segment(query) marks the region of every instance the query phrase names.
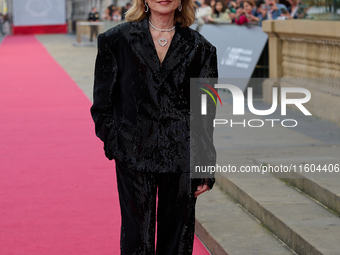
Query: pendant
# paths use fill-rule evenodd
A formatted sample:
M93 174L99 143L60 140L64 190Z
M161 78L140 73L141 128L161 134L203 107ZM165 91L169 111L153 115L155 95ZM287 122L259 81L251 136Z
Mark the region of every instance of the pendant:
M159 38L158 40L159 46L160 44L163 48L167 43L167 39L163 38Z

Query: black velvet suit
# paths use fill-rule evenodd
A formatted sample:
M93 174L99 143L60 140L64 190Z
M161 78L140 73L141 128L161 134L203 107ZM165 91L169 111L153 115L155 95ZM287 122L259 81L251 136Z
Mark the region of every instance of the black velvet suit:
M190 172L190 78L201 78L217 77L217 65L216 48L197 32L189 28L181 28L180 24L176 23L176 30L164 61L160 64L148 25L148 17L139 22L129 22L121 24L103 33L98 36L98 52L95 69L94 94L94 101L91 111L95 124L96 134L104 143L105 155L110 159L115 159L118 167L117 173L122 211L122 235L126 236L126 228L133 229L133 226L124 225L123 222L131 222L140 212L132 212L136 206L144 209L140 221L134 224L135 228L153 224L144 222L145 210L153 211L152 207L145 207L132 196L141 200L141 193L150 198L148 202L154 200L155 184L161 187L163 183L158 183L161 178L154 174L167 174L172 173L171 178L175 177L183 183L189 183L188 188L182 188L176 184L180 193L173 195L183 198L185 193L188 198L182 206L188 206L189 210L179 210L187 215L177 216L190 219L183 224L194 224L194 208L196 200L193 196L195 189L191 187L188 178ZM191 153L196 153L198 157L204 157L205 164L215 165L216 153L212 141L212 126L205 123L212 123L215 113L215 107L207 107L211 110L208 115L198 120L208 127L194 144L204 147L204 153L199 156L195 149ZM131 176L139 176L139 173L146 173L142 179L150 175L149 180L154 180L153 184L141 184L139 191L133 194L126 194L138 186L131 184ZM137 240L146 238L130 237L120 241L125 248L134 247L125 240ZM150 254L142 251L152 244L152 239L148 245L140 246L135 254ZM201 178L200 182L207 183L212 189L214 178ZM171 250L186 249L188 253L181 252L177 254L190 254L190 244L189 248L173 246ZM126 208L127 199L133 200L133 207ZM152 227L141 229L141 233L152 232ZM192 225L188 235L189 244L193 236ZM124 172L130 171L135 173L129 175L129 182L127 176L123 177ZM131 250L125 254L134 254ZM163 224L161 218L158 224ZM173 230L179 234L179 229ZM166 240L159 235L160 240Z

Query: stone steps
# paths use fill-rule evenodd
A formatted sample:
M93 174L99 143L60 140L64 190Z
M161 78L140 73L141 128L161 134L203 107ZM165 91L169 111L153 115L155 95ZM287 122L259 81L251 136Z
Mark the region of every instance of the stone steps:
M307 149L307 155L313 155L315 156L306 158L306 149L302 151L298 149L294 149L294 156L291 156L284 159L276 157L274 158L262 158L255 160L258 164L275 165L277 166L286 161L286 165L291 164L296 167L296 171L288 173L274 173L274 175L290 185L297 188L330 209L331 210L338 215L340 215L340 161L338 158L339 150L340 150L339 146L321 146L321 148L317 147ZM320 148L323 152L323 155L317 155Z
M216 183L255 217L270 231L298 254L305 255L323 254L327 255L340 254L340 242L338 237L340 233L339 203L340 191L339 179L340 173L327 174L321 173L301 172L288 175L252 173L216 173ZM298 167L305 164L328 165L339 164L340 138L339 128L336 124L315 118L300 117L298 112L290 112L289 117L300 121L297 128L267 127L259 128L219 126L215 130L214 141L218 154L217 162L220 166L227 165L235 166L238 171L241 166L258 167L262 164L278 166L282 164L286 166L294 165ZM231 115L230 106L223 99L223 108L218 111L217 118L224 118ZM232 117L237 121L259 118L247 112L240 119L236 116ZM258 102L255 109L268 109L269 107ZM279 119L281 115L277 114L270 117L274 119Z
M289 249L286 245L279 240L269 231L261 225L261 223L250 214L239 204L233 201L231 197L224 192L217 184L212 190L201 195L197 200L196 213L196 233L213 255L232 255L236 254L245 255L290 255L295 253Z
M217 178L216 183L232 197L258 219L261 223L298 254L303 254L314 255L318 254L331 255L340 254L340 244L339 240L340 226L340 219L337 215L299 190L283 182L272 174L236 174L216 173ZM267 154L263 151L258 150L254 155L250 155L245 151L239 150L232 151L228 150L219 152L220 156L218 162L222 165L232 164L238 167L242 165L257 166L255 160L251 161L251 157L262 158L259 162L267 162L272 159L274 152L267 148ZM223 159L222 155L229 155L229 158ZM276 151L280 155L284 155L283 151ZM308 155L314 155L310 152L307 152ZM243 158L248 158L247 162ZM328 182L332 179L328 177ZM306 188L309 184L305 183ZM318 189L315 194L319 193ZM287 154L283 157L287 158ZM300 178L302 183L303 178Z

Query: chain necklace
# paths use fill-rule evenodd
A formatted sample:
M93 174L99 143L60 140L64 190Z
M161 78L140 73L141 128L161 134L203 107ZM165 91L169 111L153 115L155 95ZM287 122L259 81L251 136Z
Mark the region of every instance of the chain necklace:
M175 29L176 26L175 26L170 29L161 29L157 28L149 21L150 26L156 30L162 32L169 32ZM160 46L164 47L167 43L167 39L163 37L162 37L158 39L158 42Z

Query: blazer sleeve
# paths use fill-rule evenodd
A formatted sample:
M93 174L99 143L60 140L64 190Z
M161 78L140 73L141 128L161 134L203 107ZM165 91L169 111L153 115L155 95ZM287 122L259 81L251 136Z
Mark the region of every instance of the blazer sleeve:
M90 110L95 126L95 133L104 143L105 155L112 161L115 148L117 145L117 141L116 130L113 113L113 107L112 100L117 77L118 68L116 59L109 45L108 38L103 34L98 35L98 51L95 64L93 96L93 104Z
M203 134L204 154L204 164L208 166L215 166L216 162L216 151L213 142L213 133L214 129L213 124L213 120L215 119L216 111L216 106L212 100L207 100L207 114L204 116L202 116L201 123L202 123L204 135ZM199 78L209 78L209 82L212 87L214 87L218 80L218 71L216 47L211 46L206 58L204 58L204 64L202 69L201 69ZM214 173L207 173L206 177L202 178L202 184L207 184L211 190L215 182ZM216 101L218 96L212 93Z

